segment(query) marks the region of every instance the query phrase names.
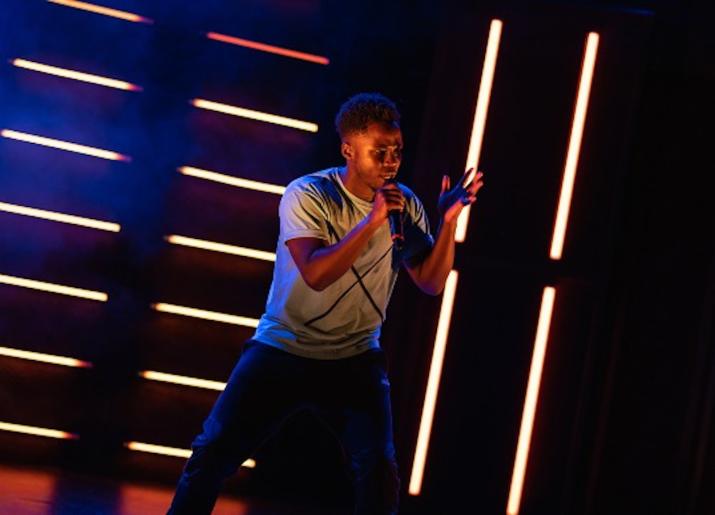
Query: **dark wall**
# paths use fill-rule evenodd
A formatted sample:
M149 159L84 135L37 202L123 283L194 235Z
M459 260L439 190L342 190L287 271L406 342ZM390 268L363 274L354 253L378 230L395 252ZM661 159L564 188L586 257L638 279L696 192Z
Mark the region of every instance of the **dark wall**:
M481 161L486 182L455 264L460 277L422 495L406 494L440 303L401 277L382 338L389 357L405 513L504 513L543 286L555 286L557 296L522 504L522 514L711 513L712 499L713 317L715 215L708 187L713 45L706 2L573 3L345 3L311 0L183 3L115 1L111 5L153 18L154 25L128 23L43 2L13 0L0 11L0 126L110 149L130 155L132 162L111 162L0 138L0 201L119 222L123 230L115 234L0 212L0 273L108 292L109 302L101 303L0 285L0 345L91 360L93 369L73 369L0 356L0 421L79 432L79 441L57 441L0 432L2 460L14 463L42 463L172 483L183 460L128 452L121 444L132 439L187 449L217 392L146 381L136 372L147 369L225 381L251 329L159 313L149 307L159 301L254 317L261 315L273 268L268 262L169 245L163 236L178 234L271 251L277 235L277 197L179 175L178 166L189 165L282 185L307 172L340 162L331 120L339 102L358 90L382 90L401 107L407 152L401 178L420 195L436 223L435 203L442 172L458 177L464 165L489 22L498 16L504 27ZM351 500L336 441L307 415L297 418L259 453L257 470L240 472L228 491L305 498L344 506ZM602 34L563 260L553 263L548 253L586 32ZM143 92L123 92L17 69L8 62L17 56L110 76L143 85ZM188 101L199 97L313 121L321 126L317 135L196 109ZM208 29L330 57L327 67L206 40Z

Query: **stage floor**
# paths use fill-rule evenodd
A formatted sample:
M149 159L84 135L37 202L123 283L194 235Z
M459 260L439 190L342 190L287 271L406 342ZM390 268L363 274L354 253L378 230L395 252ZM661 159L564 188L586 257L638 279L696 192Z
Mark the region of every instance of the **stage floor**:
M155 515L165 514L173 494L173 488L129 482L120 482L106 478L98 478L52 469L29 468L0 465L0 515ZM306 506L289 506L284 503L263 500L223 497L218 500L213 515L347 515L348 511Z

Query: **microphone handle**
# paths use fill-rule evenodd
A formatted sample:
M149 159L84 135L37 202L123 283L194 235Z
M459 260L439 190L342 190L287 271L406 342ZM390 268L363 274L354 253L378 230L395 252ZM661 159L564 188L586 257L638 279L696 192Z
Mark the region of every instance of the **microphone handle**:
M402 215L399 210L391 210L388 214L391 235L394 245L399 249L403 248L404 242L404 233L403 228Z

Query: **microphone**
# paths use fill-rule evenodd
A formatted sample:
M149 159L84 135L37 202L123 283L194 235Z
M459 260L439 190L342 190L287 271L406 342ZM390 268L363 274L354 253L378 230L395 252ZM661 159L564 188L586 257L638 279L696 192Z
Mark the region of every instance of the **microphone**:
M397 209L393 209L388 212L388 217L392 241L396 248L399 250L404 246L404 235L402 215L401 211ZM396 179L391 179L386 183L396 184Z

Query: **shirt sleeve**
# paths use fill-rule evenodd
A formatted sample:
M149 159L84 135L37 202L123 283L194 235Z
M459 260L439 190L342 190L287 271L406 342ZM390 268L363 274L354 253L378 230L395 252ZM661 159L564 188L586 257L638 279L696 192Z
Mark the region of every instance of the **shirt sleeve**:
M416 195L404 187L406 200L406 208L403 214L403 228L405 239L405 243L399 254L400 261L412 264L417 264L425 258L434 245L434 240L431 234L430 229L429 221L424 209L423 205Z
M284 242L295 238L310 237L328 240L325 205L321 200L319 195L308 188L299 184L292 183L287 188L279 204L280 232Z

